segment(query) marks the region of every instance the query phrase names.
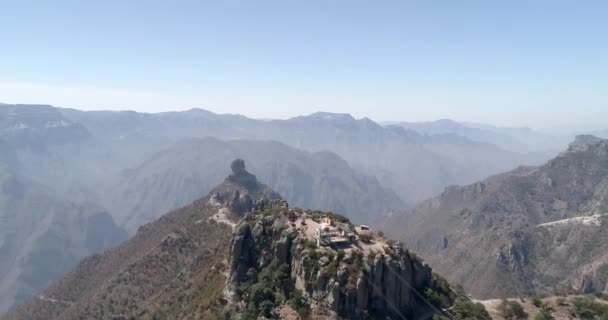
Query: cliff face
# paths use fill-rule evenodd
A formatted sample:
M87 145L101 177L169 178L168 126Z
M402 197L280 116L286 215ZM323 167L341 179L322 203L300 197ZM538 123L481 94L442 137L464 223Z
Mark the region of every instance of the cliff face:
M227 296L228 300L246 302L236 308L234 312L253 315L261 314L268 316L289 314L290 309L295 309L302 317L325 318L333 316L351 319L386 317L397 319L409 318L422 319L441 312L441 304L451 305L455 297L446 282L433 274L431 268L399 245L378 236L366 243L351 235L352 242L318 248L313 235L322 218L332 214L286 208L286 203L279 201L266 203L258 203L255 210L236 226L230 245L230 258ZM354 232L354 227L345 219L336 216L340 221L335 224L347 233ZM428 301L430 293L434 293L439 297L435 305ZM299 312L297 303L291 300L294 296L301 297ZM293 303L281 304L286 299Z
M450 281L461 283L467 290L479 298L511 297L558 289L587 292L605 291L608 286L608 257L606 251L608 241L608 141L588 136L581 136L563 153L540 167L523 167L468 186L448 187L441 195L388 218L383 227L387 232L397 236L425 258L434 269L447 276Z

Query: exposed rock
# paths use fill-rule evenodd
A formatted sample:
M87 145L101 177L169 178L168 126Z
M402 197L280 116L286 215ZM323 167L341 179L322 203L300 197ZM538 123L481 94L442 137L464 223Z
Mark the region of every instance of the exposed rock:
M285 238L282 238L276 242L274 254L276 259L282 263L288 263L289 254L290 252L292 239L288 237L283 237Z
M244 160L240 159L237 159L232 162L231 167L233 173L227 178L229 180L233 182L238 183L244 186L249 189L253 189L256 188L258 182L256 176L250 173L246 169Z
M436 271L447 276L449 280L460 283L475 297L484 299L519 296L524 294L549 293L556 288L572 289L586 291L600 291L608 286L608 274L604 266L608 260L608 182L608 141L590 136L579 136L568 149L542 166L520 168L467 186L449 187L439 196L421 203L416 207L390 216L380 227L388 233L399 237L402 242L414 244L413 248L431 264Z
M251 267L255 269L257 260L256 253L256 247L254 239L252 236L250 225L244 222L240 222L237 226L230 243L230 252L232 257L231 261L229 282L232 287L236 287L240 283L244 282L248 280L247 273Z
M288 213L301 216L301 211L284 209L277 214L269 215L264 211L252 211L234 232L231 252L230 285L234 290L243 284L252 285L253 273L250 268L257 268L257 274L267 273L267 268L273 268L273 274L281 274L275 269L283 265L290 273L288 283L282 283L280 288L270 288L269 291L280 290L287 296L296 288L301 288L317 311L322 309L341 318L354 319L364 319L366 314L371 314L398 319L426 313L432 314L433 310L414 293L431 289L445 296L447 301L454 300L453 294L449 289L438 287L431 269L400 246L395 251L385 244L385 252L375 252L372 258L371 253L352 247L339 259L338 252L326 247L314 250L306 248L301 244L308 241L304 231L294 232L292 228L287 228L289 222L286 218ZM245 304L241 309L252 303L245 292ZM252 238L250 228L253 224L256 236ZM249 276L243 274L247 269ZM295 241L300 244L292 245Z
M329 263L330 262L328 257L324 256L320 258L319 261L320 266L323 267L327 266Z

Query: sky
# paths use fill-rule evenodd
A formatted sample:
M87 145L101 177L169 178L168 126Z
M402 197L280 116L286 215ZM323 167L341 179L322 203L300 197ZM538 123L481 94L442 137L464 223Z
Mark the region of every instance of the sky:
M151 112L203 108L220 113L238 113L257 118L284 118L321 111L347 113L380 121L425 121L445 118L510 126L555 127L573 125L608 126L608 1L561 0L491 1L446 0L394 1L325 0L279 1L161 1L147 0L61 1L0 0L0 103L40 103L83 109L126 109Z

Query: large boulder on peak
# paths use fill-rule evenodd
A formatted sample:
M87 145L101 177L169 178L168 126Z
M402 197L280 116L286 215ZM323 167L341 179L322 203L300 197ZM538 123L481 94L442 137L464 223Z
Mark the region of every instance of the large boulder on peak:
M257 188L259 184L255 175L252 174L247 171L244 160L240 159L235 159L231 164L231 169L233 173L228 176L227 180L237 183L242 185L248 189L253 189Z
M255 176L247 171L245 167L245 162L241 159L236 159L231 164L231 168L233 173L228 176L224 182L211 191L214 201L223 204L229 208L233 214L239 217L252 210L256 202L276 200L282 199L279 194L264 184L260 183Z

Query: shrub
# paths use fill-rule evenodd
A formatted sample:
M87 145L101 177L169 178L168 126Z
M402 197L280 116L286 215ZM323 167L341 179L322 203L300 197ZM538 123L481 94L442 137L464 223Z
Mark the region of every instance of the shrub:
M316 249L317 247L316 242L314 241L307 241L305 244L305 248L312 250L312 249Z
M551 313L551 311L550 309L546 307L542 307L540 311L534 318L534 320L554 320L554 318Z
M429 303L430 303L438 307L440 307L445 306L449 304L448 299L444 296L438 293L434 290L431 288L426 288L424 292L425 297Z
M363 253L360 251L352 250L351 253L353 257L354 262L356 265L360 265L363 259Z
M528 319L528 314L524 310L522 306L519 302L515 301L509 301L504 299L499 306L498 309L503 317L508 320L513 319Z
M241 315L240 320L256 320L258 315L258 314L253 305L249 305Z
M292 291L291 296L289 303L294 310L303 318L306 318L308 313L309 307L308 309L308 304L301 290L297 289L296 289Z
M269 300L263 300L259 305L259 312L267 318L271 316L272 311L274 307L274 302Z
M274 290L268 286L268 284L264 282L259 282L251 286L250 291L250 301L257 305L258 305L264 301L269 300L274 300Z
M492 320L489 314L481 303L474 303L468 300L458 300L454 308L454 319L459 320Z
M535 307L540 308L544 305L543 304L542 300L538 297L533 297L532 302L532 303Z
M578 298L573 299L572 303L574 312L579 318L586 319L594 319L596 316L601 319L608 319L608 305L596 302L589 298L582 298L578 297Z
M320 257L317 251L313 249L310 251L309 251L308 255L311 260L315 261L319 259Z
M598 298L604 300L608 300L608 296L603 292L600 291L596 292L593 294Z

